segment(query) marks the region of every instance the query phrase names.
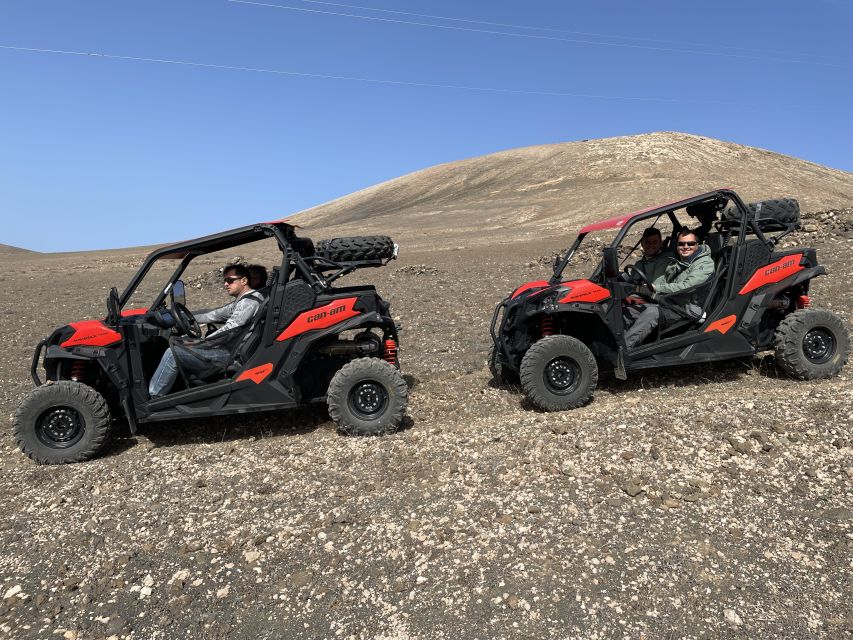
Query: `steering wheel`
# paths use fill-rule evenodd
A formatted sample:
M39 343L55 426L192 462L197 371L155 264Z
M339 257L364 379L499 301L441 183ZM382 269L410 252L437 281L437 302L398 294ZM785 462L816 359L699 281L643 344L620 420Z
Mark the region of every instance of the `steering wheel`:
M632 281L646 284L650 286L652 285L651 281L645 273L640 268L635 265L627 265L625 268L625 272Z
M172 308L172 313L178 327L183 334L195 339L202 339L202 331L197 321L190 310L183 304L175 302Z
M625 272L631 281L641 283L636 293L641 297L648 300L654 299L651 294L655 294L655 287L643 270L634 265L629 265L625 267ZM644 292L643 289L647 289L648 293Z

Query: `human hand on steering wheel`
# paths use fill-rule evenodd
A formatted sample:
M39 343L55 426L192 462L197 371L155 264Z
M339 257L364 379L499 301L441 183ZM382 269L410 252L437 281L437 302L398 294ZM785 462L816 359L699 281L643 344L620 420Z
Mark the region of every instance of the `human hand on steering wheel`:
M654 286L646 274L641 269L634 265L629 265L625 268L625 272L632 281L638 283L635 289L635 293L643 298L653 300L655 297L656 291Z
M172 308L172 314L181 333L195 339L202 339L202 331L197 321L190 310L183 304L175 302Z

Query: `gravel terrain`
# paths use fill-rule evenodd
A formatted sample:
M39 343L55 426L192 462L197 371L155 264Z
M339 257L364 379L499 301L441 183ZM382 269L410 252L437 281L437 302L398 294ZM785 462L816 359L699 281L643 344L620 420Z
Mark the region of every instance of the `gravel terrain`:
M0 531L0 638L381 638L386 639L535 638L837 638L853 636L853 385L849 366L831 381L799 382L782 377L768 357L645 374L626 381L604 380L590 406L552 415L531 409L517 390L494 385L485 366L489 323L494 305L518 284L549 274L539 258L570 244L566 235L509 245L441 248L406 252L384 269L359 271L346 279L375 283L403 327L401 359L412 392L404 430L382 438L343 438L321 408L246 417L148 425L134 438L120 430L101 458L63 467L37 467L13 446L10 416L32 386L28 373L33 346L55 327L72 320L102 316L107 287L127 283L143 254L126 252L8 257L0 277L8 294L0 304L5 349L0 359L0 482L4 499ZM853 208L809 214L793 242L814 245L831 275L814 281L812 303L837 311L851 327L853 308ZM206 256L188 289L191 308L224 300L206 273L234 256ZM271 260L264 252L245 258Z

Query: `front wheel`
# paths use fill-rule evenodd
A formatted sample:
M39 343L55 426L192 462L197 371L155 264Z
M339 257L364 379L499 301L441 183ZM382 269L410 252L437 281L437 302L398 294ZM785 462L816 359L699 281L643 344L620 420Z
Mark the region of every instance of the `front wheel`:
M829 377L838 374L848 359L849 345L849 335L841 319L831 311L823 309L803 309L792 312L779 323L774 339L774 353L776 361L787 374L793 377L806 380Z
M579 407L588 402L591 398L598 381L598 368L596 360L589 348L579 340L571 336L556 335L542 338L532 345L525 354L522 360L520 373L522 388L530 400L538 407L546 411L560 411Z
M408 400L408 388L400 372L386 361L376 358L359 358L344 365L333 377L328 388L327 399L330 416L342 432L352 435L380 435L396 430L401 424Z
M79 462L93 458L107 441L111 427L111 419L107 401L94 389L77 381L61 381L37 387L26 397L16 412L13 427L13 434L20 450L39 464L59 464Z

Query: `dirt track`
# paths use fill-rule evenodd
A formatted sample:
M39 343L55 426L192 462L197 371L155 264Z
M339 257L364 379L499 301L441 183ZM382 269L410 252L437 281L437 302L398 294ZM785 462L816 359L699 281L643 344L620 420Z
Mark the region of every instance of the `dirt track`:
M395 264L353 276L375 282L404 328L402 360L411 385L410 415L403 432L379 439L339 437L322 410L151 426L136 437L118 436L101 459L60 468L38 467L18 453L10 435L10 415L31 385L27 375L33 345L55 327L70 320L101 316L107 286L127 282L139 258L101 254L14 258L3 265L4 356L0 359L0 482L5 500L0 526L0 633L13 638L278 638L731 637L846 637L853 633L853 388L849 367L830 381L798 382L781 377L768 360L742 361L645 375L625 382L605 381L589 407L550 415L531 410L515 390L490 385L485 359L492 308L516 285L548 273L535 259L567 243L553 238L508 247L405 252ZM814 304L831 307L852 323L850 240L815 219L817 233L799 237L816 245L831 275L814 282ZM200 290L199 297L219 299L218 291Z

